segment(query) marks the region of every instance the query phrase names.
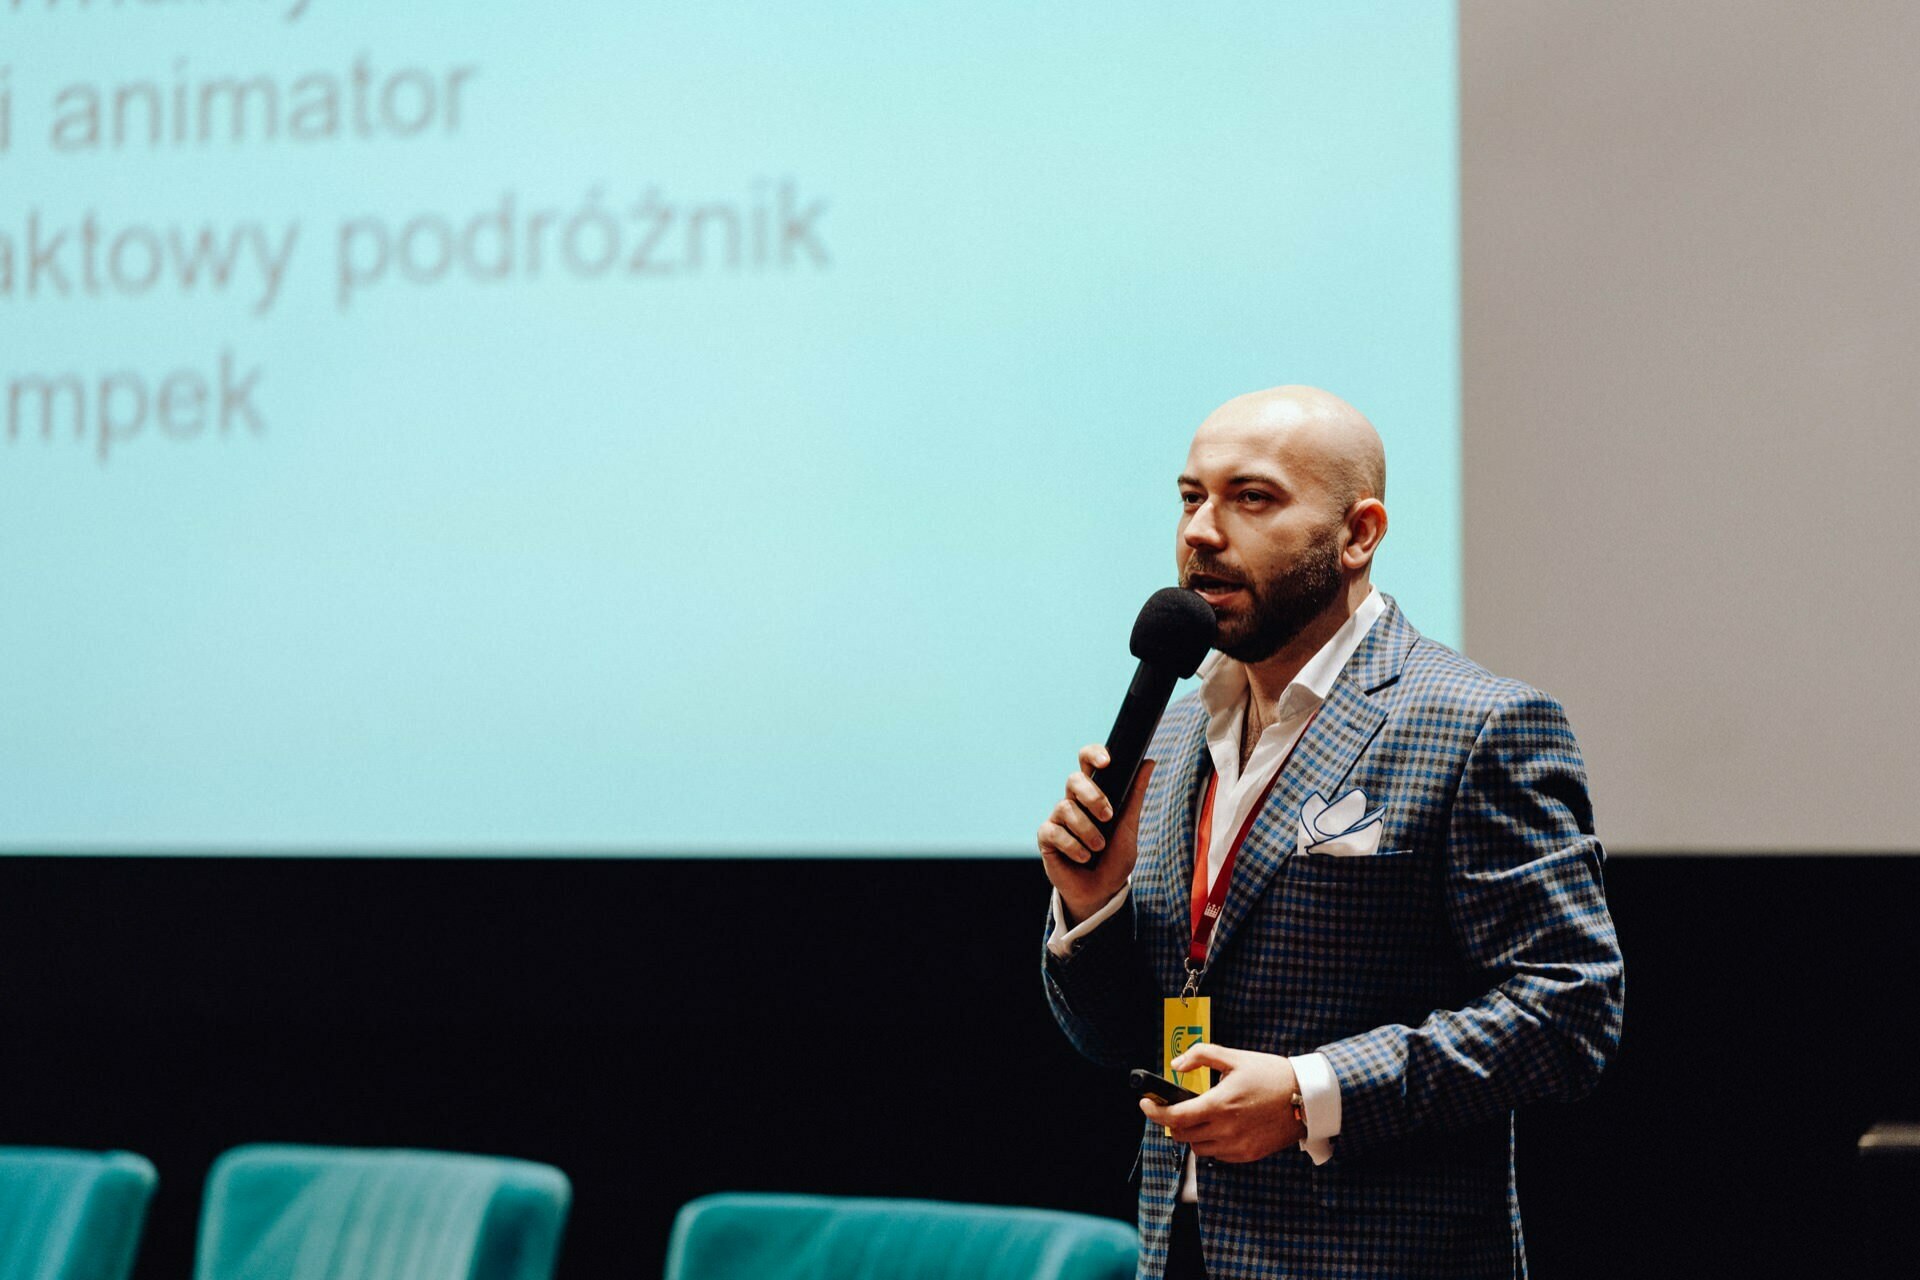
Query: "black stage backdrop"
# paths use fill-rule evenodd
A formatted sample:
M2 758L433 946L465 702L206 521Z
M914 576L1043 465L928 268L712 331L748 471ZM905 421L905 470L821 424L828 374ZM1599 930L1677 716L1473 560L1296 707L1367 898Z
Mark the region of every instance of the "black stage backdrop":
M137 1280L188 1275L203 1175L225 1147L258 1140L457 1149L531 1157L566 1170L576 1195L560 1266L562 1280L657 1276L676 1206L716 1189L789 1190L1044 1205L1130 1218L1137 1116L1121 1079L1078 1060L1050 1023L1037 973L1045 888L1036 860L102 859L0 859L0 1142L139 1150L161 1171ZM1725 857L1617 858L1607 876L1628 965L1626 1043L1595 1095L1578 1105L1533 1107L1519 1121L1520 1188L1534 1273L1543 1276L1850 1273L1874 1224L1853 1144L1873 1120L1920 1117L1920 1080L1909 1047L1920 1006L1919 858Z

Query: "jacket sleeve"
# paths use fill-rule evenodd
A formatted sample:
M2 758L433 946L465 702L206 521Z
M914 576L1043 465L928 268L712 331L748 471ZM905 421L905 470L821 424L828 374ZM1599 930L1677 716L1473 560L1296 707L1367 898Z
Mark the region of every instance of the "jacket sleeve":
M1135 909L1131 900L1112 917L1081 939L1068 957L1057 956L1045 946L1044 938L1053 931L1050 911L1042 946L1042 975L1048 1002L1057 1022L1079 1053L1097 1063L1122 1069L1159 1066L1159 1006L1142 948L1135 941Z
M1562 709L1553 699L1521 685L1484 720L1460 779L1447 831L1445 886L1449 931L1467 966L1487 983L1486 995L1459 1009L1434 1011L1418 1027L1385 1026L1322 1046L1338 1081L1342 1110L1341 1134L1333 1142L1334 1158L1350 1157L1412 1134L1453 1129L1488 1121L1535 1099L1573 1099L1591 1090L1620 1038L1624 988L1622 957L1603 893L1603 849L1595 836L1582 759Z

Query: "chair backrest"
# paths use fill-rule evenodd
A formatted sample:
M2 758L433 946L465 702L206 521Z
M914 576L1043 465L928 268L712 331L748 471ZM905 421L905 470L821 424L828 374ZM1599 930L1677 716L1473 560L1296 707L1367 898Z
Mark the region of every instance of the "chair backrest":
M547 1280L552 1271L570 1199L570 1185L559 1169L526 1161L438 1152L259 1145L235 1148L219 1158L208 1177L195 1265L195 1280Z
M145 1158L129 1153L0 1147L0 1280L125 1280L131 1270L149 1201L157 1181L153 1166Z
M1132 1227L1112 1220L1065 1212L920 1201L722 1193L686 1204L676 1218L668 1253L666 1280L1133 1280L1139 1237Z

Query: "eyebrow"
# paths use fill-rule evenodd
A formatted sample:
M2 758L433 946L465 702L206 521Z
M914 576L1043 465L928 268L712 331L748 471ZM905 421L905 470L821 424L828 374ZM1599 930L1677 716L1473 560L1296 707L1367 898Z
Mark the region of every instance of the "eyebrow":
M1278 477L1256 473L1242 473L1230 476L1226 483L1228 488L1255 484L1285 491L1287 487ZM1199 478L1189 474L1182 474L1177 479L1177 485L1182 488L1206 488L1204 484Z

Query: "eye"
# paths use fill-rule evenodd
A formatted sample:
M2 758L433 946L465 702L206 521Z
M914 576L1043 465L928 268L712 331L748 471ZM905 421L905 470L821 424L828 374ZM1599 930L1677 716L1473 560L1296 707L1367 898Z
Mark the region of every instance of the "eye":
M1193 491L1183 491L1180 496L1183 507L1192 509L1200 505L1204 500L1203 495Z
M1235 496L1242 506L1256 506L1269 503L1273 500L1271 495L1259 490L1243 490Z

